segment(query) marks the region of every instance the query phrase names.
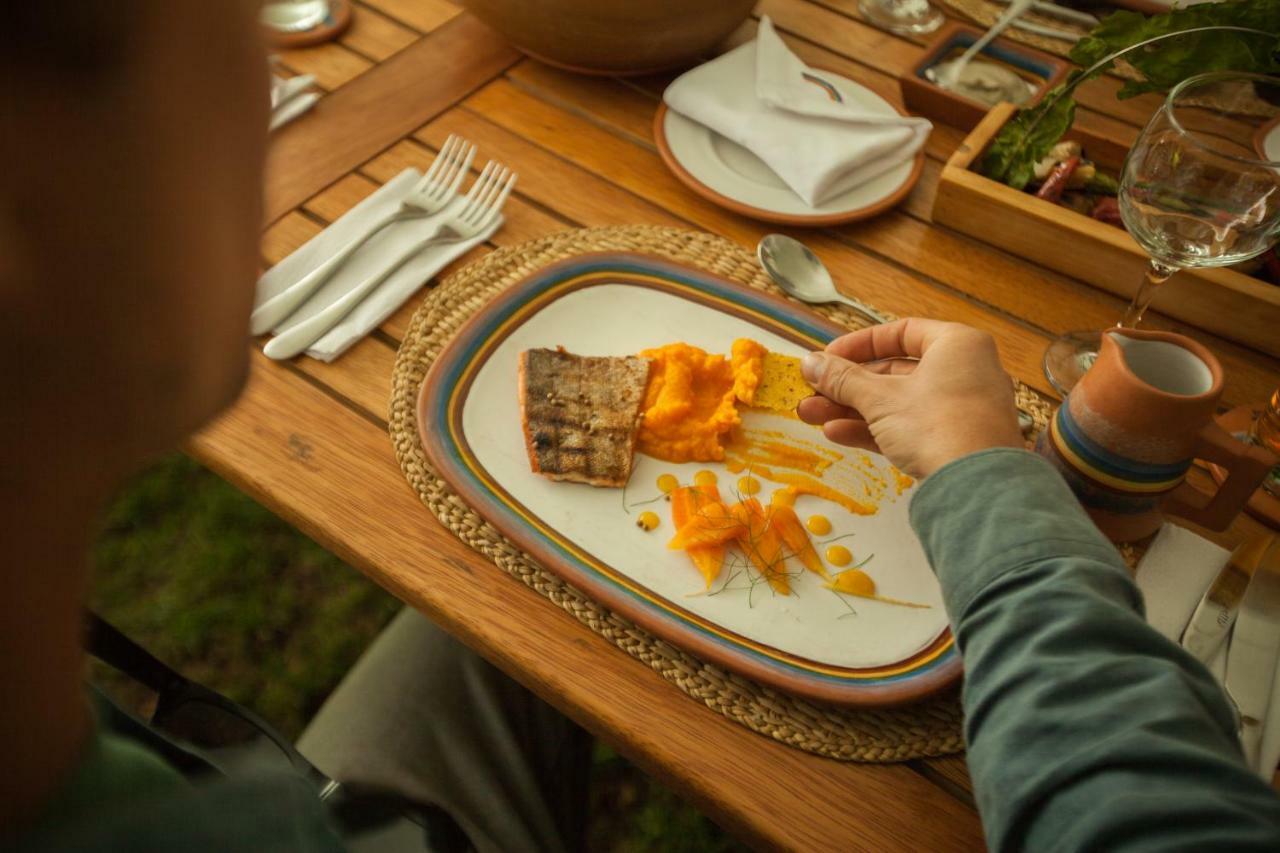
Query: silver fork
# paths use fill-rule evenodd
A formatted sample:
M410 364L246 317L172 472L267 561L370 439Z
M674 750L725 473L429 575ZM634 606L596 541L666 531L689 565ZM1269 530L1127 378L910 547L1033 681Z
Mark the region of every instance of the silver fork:
M289 316L325 282L362 246L377 233L396 222L427 217L440 212L456 197L459 186L469 170L476 151L475 145L460 137L450 135L427 171L404 198L399 207L373 223L336 253L297 282L255 308L250 318L250 332L255 336L265 333Z
M384 270L367 278L334 302L313 316L292 326L270 340L264 348L264 354L273 359L288 359L306 350L407 262L429 247L468 240L478 236L500 220L500 212L516 181L516 173L490 160L467 194L460 210L443 221L422 239L404 251Z

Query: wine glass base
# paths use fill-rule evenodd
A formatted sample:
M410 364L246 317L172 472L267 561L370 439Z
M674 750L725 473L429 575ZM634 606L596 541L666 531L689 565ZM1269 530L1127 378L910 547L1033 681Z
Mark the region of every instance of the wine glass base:
M1064 398L1096 360L1101 341L1101 332L1096 330L1069 332L1054 340L1046 350L1043 359L1043 371L1050 384Z
M936 31L945 21L945 15L927 0L859 0L859 11L868 22L883 29L902 34L926 34Z

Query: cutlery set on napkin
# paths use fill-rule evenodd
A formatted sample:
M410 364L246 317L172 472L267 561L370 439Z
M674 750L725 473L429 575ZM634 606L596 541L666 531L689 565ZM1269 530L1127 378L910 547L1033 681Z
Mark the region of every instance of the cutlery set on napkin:
M274 332L263 353L274 359L288 359L302 352L321 361L330 362L381 324L429 279L457 258L493 235L503 225L501 210L516 181L516 174L490 160L464 195L458 192L476 153L475 145L451 135L425 174L408 168L260 277L251 324L252 335Z
M1165 524L1138 566L1135 581L1144 595L1149 623L1166 637L1180 643L1218 679L1240 716L1240 737L1247 762L1265 779L1270 781L1280 760L1280 597L1280 541L1273 537L1244 544L1232 554L1182 527Z
M665 90L664 102L671 109L751 151L772 170L811 208L869 181L914 157L926 140L932 124L924 118L874 113L845 101L820 72L810 68L786 47L766 15L760 22L757 38L683 74Z
M269 130L274 131L294 120L312 108L321 97L319 93L307 90L315 83L315 77L311 75L301 75L290 78L283 78L273 73L271 77L270 103L271 111Z

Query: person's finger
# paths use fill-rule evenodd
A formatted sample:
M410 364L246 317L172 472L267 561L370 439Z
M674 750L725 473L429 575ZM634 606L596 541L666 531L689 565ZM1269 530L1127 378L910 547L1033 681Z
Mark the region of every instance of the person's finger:
M865 410L865 401L873 383L887 381L883 377L868 371L860 365L824 352L808 353L803 359L801 366L804 378L821 394L837 404Z
M797 413L801 420L812 425L819 425L831 420L854 418L861 419L861 415L855 410L841 405L821 396L814 396L801 401L797 407Z
M901 358L879 360L863 364L862 367L869 372L882 375L906 375L912 373L920 363L917 359Z
M908 358L920 358L938 337L962 327L957 324L922 318L911 317L867 328L837 338L827 345L826 352L859 364L885 359Z
M850 419L828 421L823 427L823 432L826 438L834 443L875 452L881 452L866 422L862 420Z

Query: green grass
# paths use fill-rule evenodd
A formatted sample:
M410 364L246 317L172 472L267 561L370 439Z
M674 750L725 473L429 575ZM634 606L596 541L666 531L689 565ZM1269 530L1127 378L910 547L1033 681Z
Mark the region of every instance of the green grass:
M295 738L344 674L400 606L399 602L252 500L188 458L174 454L141 473L121 493L106 513L94 555L96 573L90 602L96 611L180 672L259 712L286 734ZM694 809L600 743L593 768L590 850L617 853L725 853L742 849ZM98 667L93 678L128 701L140 698L123 680Z

